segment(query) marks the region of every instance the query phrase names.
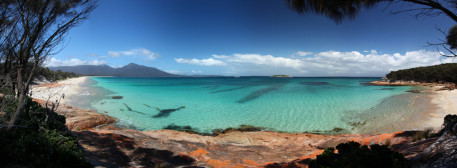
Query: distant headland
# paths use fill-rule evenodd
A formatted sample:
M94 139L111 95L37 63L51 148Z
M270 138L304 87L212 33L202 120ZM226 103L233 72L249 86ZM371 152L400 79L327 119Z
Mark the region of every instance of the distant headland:
M293 76L285 75L273 75L270 77L281 77L286 78L290 78Z
M48 67L52 70L57 71L59 70L65 72L72 72L78 75L91 76L107 76L130 77L179 77L183 75L180 75L168 73L153 67L149 67L132 63L127 65L119 68L114 68L109 66L105 64L101 65L86 65L70 66L66 66Z

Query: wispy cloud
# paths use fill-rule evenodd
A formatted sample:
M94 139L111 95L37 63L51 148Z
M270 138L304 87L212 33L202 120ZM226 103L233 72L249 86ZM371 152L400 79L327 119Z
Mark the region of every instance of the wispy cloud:
M108 55L112 57L129 56L139 56L144 57L149 60L155 59L156 58L160 56L160 54L158 53L156 53L144 48L136 48L134 49L133 49L125 51L108 51Z
M305 56L313 54L313 52L301 51L296 52L294 55L297 56Z
M202 73L202 71L196 70L192 70L190 71L194 74L198 74Z
M205 59L189 59L179 58L175 58L175 61L178 63L191 64L195 65L210 66L224 66L227 64L223 62L222 61L211 58Z
M162 70L168 73L175 74L182 74L182 72L178 70Z
M97 65L106 64L106 62L102 60L84 60L72 58L73 59L63 60L57 59L53 57L52 56L46 64L46 66L50 67L61 66L68 66L85 65Z
M382 76L391 71L407 68L432 65L450 62L453 60L441 57L439 53L425 50L409 51L403 54L398 53L390 54L380 54L375 49L367 52L351 51L347 52L335 51L328 51L316 53L306 52L298 52L294 55L301 56L307 56L293 58L279 57L270 55L252 54L215 55L209 58L201 59L187 59L179 58L174 60L178 63L191 64L205 66L218 66L225 69L232 74L247 75L259 75L282 74L288 74L302 76Z

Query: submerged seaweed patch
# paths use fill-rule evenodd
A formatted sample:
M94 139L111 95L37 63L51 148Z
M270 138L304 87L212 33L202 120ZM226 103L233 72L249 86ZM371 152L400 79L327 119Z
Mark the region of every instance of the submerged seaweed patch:
M193 129L191 126L179 126L174 124L170 124L164 127L163 128L163 129L172 130L181 131L190 133L194 133L198 134L198 130Z
M239 87L235 88L227 89L215 91L209 92L212 93L216 93L227 92L231 91L238 90L245 88L246 87Z
M373 89L376 90L394 90L394 88L381 88L379 89Z
M331 84L327 82L302 82L299 84L309 85L314 86L329 85Z
M352 130L361 128L362 126L366 125L366 121L362 121L358 122L348 122L348 126L349 124L352 128Z
M360 82L359 84L363 86L374 86L374 85L368 82Z
M185 108L185 106L181 106L181 107L174 109L162 109L155 107L154 107L158 112L159 110L159 114L154 115L153 117L156 118L166 117L170 115L171 113L179 110Z
M127 111L132 111L132 109L125 103L122 104L129 110Z
M275 90L277 90L285 85L286 84L277 84L275 85L271 85L270 87L253 92L236 102L239 103L245 103L256 99L260 97L265 94Z
M302 133L306 133L319 134L340 134L349 133L351 132L343 128L337 127L332 128L334 129L328 130L320 130L306 131Z
M125 103L122 104L129 110L127 111L135 112L141 114L145 114L142 112L133 110ZM121 111L123 111L122 108Z
M168 126L163 127L163 129L180 131L197 134L205 136L215 136L227 133L234 131L247 132L264 131L269 130L263 127L258 127L250 125L241 125L237 127L233 128L231 127L223 129L213 129L210 133L202 132L195 128L193 128L190 126L181 126L173 124L166 125Z

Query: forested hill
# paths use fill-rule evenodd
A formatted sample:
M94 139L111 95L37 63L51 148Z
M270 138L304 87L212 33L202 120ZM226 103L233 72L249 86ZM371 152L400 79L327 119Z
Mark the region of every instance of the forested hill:
M457 63L447 63L445 64L435 65L433 66L419 67L407 69L400 70L396 71L392 71L388 74L385 76L390 80L401 80L405 81L428 82L448 82L457 83Z

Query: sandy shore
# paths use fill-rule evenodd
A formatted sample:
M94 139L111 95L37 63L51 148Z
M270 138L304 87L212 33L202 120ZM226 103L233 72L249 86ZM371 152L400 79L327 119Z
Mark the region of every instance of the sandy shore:
M142 162L143 157L157 161L170 162L158 151L171 153L172 157L189 157L193 159L192 165L219 167L256 167L283 162L301 162L307 159L313 159L327 147L331 147L343 142L355 141L365 145L376 144L384 144L388 142L408 158L415 156L431 143L418 143L420 147L411 147L411 140L414 132L401 132L381 134L356 134L324 135L300 133L256 132L233 132L213 137L168 130L142 131L126 129L120 129L108 126L94 129L97 125L113 123L115 119L91 110L85 110L65 105L72 101L72 97L83 93L85 87L81 86L88 80L88 77L80 77L52 83L36 85L32 87L33 97L37 99L55 101L64 93L66 98L60 100L62 104L56 112L65 116L67 121L66 126L77 135L80 143L84 149L85 156L94 166L149 167L148 162ZM416 99L412 101L415 108L424 109L417 113L404 117L398 127L408 126L420 130L427 127L433 127L438 128L442 125L444 116L448 114L457 114L457 90L449 91L436 91L438 87L428 88L426 95L418 94ZM108 160L113 163L104 162Z
M42 83L37 85L33 85L31 88L32 95L31 97L42 100L55 102L56 100L60 100L60 103L65 104L66 104L73 99L71 98L75 95L81 94L83 90L81 89L81 85L88 80L88 76L81 76L83 77L72 78L61 81L59 81L56 83Z
M422 88L424 94L417 94L411 102L415 112L401 116L397 116L401 119L389 121L387 116L385 121L380 121L376 123L384 123L389 126L375 125L366 125L365 130L373 130L367 132L361 131L361 133L392 132L403 130L421 130L432 127L432 128L439 129L442 125L444 117L448 114L457 114L457 90L439 90L444 86L429 86L427 85ZM57 82L58 83L44 83L32 86L32 97L37 99L53 101L60 100L60 104L71 104L72 98L76 95L84 94L84 87L81 86L90 78L84 75L83 77L73 78ZM394 121L396 123L388 123ZM414 85L418 85L415 82ZM61 98L63 94L65 96Z
M436 110L432 111L431 111L427 114L429 118L429 125L432 127L439 127L443 124L443 120L446 115L451 114L457 114L457 90L445 90L435 91L437 90L441 88L442 87L436 87L432 88L435 90L430 96L430 100L435 106Z

